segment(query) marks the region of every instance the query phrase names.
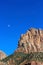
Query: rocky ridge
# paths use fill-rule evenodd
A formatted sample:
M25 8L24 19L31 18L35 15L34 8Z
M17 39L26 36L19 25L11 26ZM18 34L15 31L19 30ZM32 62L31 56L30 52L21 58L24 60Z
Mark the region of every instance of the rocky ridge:
M15 51L20 52L21 52L21 51L26 53L33 52L43 52L43 30L39 29L32 28L30 29L24 34L22 34L18 43L18 49Z
M13 53L13 55L7 57L6 58L4 57L5 59L3 59L3 57L1 58L3 60L0 62L3 63L3 65L5 65L4 63L6 63L7 65L43 65L43 30L40 29L31 28L24 34L22 34L18 43L18 48L15 50L15 52ZM29 60L34 59L34 60L32 60L30 63ZM37 59L40 60L40 61L37 61ZM36 56L35 56L35 53L36 53ZM38 54L40 54L40 56ZM0 64L0 65L2 65L2 64ZM31 59L28 58L31 58ZM31 52L33 52L31 53ZM21 53L21 54L20 53ZM40 53L41 53L41 54ZM28 55L27 54L28 54ZM29 55L30 54L30 55ZM34 55L33 54L34 54ZM35 56L35 57L34 56ZM41 56L42 56L42 57ZM41 58L42 58L42 59ZM15 60L16 59L16 60ZM36 60L35 60L36 59ZM41 61L42 61L42 62Z

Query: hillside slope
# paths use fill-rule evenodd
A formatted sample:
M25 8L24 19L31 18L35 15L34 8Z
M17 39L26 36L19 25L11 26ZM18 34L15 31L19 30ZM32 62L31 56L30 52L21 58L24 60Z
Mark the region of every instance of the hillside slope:
M32 52L27 54L20 52L18 53L16 53L9 56L2 60L0 61L7 64L8 65L21 65L21 63L23 63L26 59L27 64L29 62L35 61L38 62L43 63L43 52L36 52L32 53ZM24 64L25 64L25 63L24 62Z

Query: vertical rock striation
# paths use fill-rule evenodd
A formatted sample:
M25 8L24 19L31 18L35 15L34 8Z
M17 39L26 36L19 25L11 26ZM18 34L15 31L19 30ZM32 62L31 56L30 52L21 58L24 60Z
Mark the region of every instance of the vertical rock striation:
M16 51L22 52L21 51L26 53L33 52L43 52L43 30L39 29L32 28L30 29L24 34L22 34L18 43L18 49Z

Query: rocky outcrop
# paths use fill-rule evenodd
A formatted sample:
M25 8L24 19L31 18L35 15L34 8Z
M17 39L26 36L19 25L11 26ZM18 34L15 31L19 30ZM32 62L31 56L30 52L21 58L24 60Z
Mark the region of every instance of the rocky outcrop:
M0 62L0 65L8 65L6 63L2 62Z
M14 54L12 54L11 56L9 56L7 58L5 58L6 57L6 54L1 51L0 51L0 60L2 60L2 62L0 61L0 65L6 65L7 64L7 65L43 65L43 62L40 62L40 61L43 60L43 58L42 58L43 56L42 55L43 55L42 51L43 52L43 30L39 29L32 28L27 31L26 33L21 35L19 42L18 42L18 47ZM33 61L30 62L29 59L34 59ZM28 55L30 52L31 54L29 56ZM42 59L40 61L37 61L37 60ZM19 52L23 52L23 53L19 53ZM38 55L41 52L41 54L40 55ZM34 52L37 52L34 54ZM36 54L36 57L35 57L35 54ZM25 56L26 53L27 55ZM40 58L39 56L41 56ZM2 59L4 59L3 61ZM32 53L31 52L32 52ZM37 53L38 52L38 53ZM33 53L33 54L32 54ZM37 54L36 54L37 53ZM34 54L34 55L33 54ZM41 55L42 54L42 55ZM28 57L27 56L28 56ZM5 58L5 59L4 59ZM37 59L36 58L37 58ZM36 60L35 59L36 59ZM35 60L35 61L34 60ZM20 64L19 64L20 63Z
M28 53L31 52L43 52L43 30L39 29L32 28L30 29L24 34L22 34L18 43L18 49L15 51L22 52L20 51Z
M43 30L39 29L32 28L30 29L24 34L22 34L18 43L18 47L16 51L14 52L22 52L26 53L35 52L43 52ZM31 65L43 65L43 63L34 61L33 62L32 60ZM26 64L24 65L28 65L30 64ZM23 64L22 63L22 65L23 65Z
M0 60L4 59L4 58L8 56L4 53L4 52L0 50ZM8 65L5 63L0 61L0 65Z
M4 53L4 52L0 50L0 60L4 59L4 58L8 56Z

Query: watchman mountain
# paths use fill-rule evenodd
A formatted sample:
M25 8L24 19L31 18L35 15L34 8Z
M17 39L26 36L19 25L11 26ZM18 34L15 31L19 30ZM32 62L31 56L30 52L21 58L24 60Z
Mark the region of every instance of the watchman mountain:
M42 29L30 28L26 33L21 35L19 41L18 40L18 45L17 49L13 52L14 53L8 56L2 51L0 51L0 65L43 65L43 30Z

